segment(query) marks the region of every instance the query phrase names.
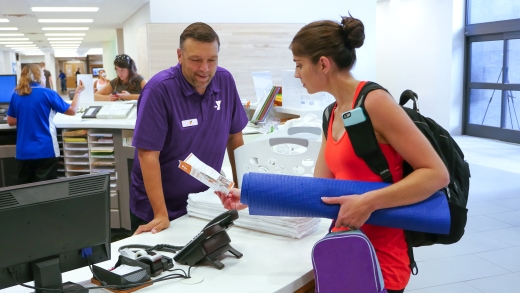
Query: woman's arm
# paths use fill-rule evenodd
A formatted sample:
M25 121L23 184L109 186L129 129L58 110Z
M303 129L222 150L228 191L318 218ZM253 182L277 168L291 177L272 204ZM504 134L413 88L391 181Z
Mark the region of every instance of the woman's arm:
M12 116L7 116L7 122L9 126L16 126L17 122L17 118L11 117Z
M111 94L113 89L110 83L107 83L103 88L96 92L95 92L94 96L94 100L97 101L113 101L117 100L117 97Z
M334 176L326 164L325 158L324 155L326 143L326 139L324 135L322 135L322 141L319 153L318 154L316 161L316 165L314 171L314 177L325 178L334 178ZM333 138L328 138L331 139Z
M138 100L140 94L132 94L127 91L121 91L123 92L119 93L118 98L120 100L126 101L127 100ZM140 84L141 91L143 89L146 84L146 80L143 79Z
M388 93L382 90L376 90L369 94L365 102L365 108L371 120L379 142L389 144L413 167L414 171L403 179L385 188L368 192L362 195L355 195L332 198L323 198L324 202L330 204L340 204L341 208L335 226L359 227L366 222L370 215L374 210L412 204L424 200L449 183L449 175L444 164L427 139L414 124L410 118Z
M72 101L70 106L64 113L65 115L74 116L77 112L78 105L79 101L79 96L80 94L84 89L85 88L82 81L80 79L79 84L75 91L75 94Z

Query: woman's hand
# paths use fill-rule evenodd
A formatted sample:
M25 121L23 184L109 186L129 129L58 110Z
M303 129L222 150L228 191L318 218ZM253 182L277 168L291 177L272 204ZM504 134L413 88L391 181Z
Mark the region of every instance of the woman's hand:
M119 100L119 94L110 94L108 98L110 102L111 101L115 101Z
M327 204L340 204L340 209L335 224L337 228L343 226L347 227L351 229L358 229L367 221L370 216L372 211L368 207L368 206L363 200L363 196L359 195L347 195L349 196L331 197L322 197L322 201Z
M232 188L228 194L222 193L224 192L215 191L215 192L219 197L224 207L225 208L229 210L233 209L237 210L241 210L247 208L247 205L245 205L240 202L240 198L241 190L236 188Z
M79 94L85 89L85 85L84 87L83 82L81 79L79 82L79 84L76 89L75 92Z
M127 91L122 91L122 92L118 94L119 101L120 100L124 100L122 101L128 100L130 99L130 95L132 95Z

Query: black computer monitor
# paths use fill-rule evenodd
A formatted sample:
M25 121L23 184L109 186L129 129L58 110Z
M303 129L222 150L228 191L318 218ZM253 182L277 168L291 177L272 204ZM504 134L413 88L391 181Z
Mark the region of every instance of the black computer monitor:
M9 104L13 93L17 85L17 75L13 74L4 75L0 74L0 104Z
M31 281L35 282L34 287L62 289L62 273L110 259L110 214L109 173L100 173L76 176L15 186L0 188L0 278L0 289ZM91 253L87 260L82 254L88 253L90 247ZM45 292L40 289L35 292Z

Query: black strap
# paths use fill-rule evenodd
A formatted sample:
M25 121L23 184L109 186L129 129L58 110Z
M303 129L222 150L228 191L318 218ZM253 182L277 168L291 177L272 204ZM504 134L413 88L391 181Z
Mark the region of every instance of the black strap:
M370 118L364 107L365 99L369 92L379 89L387 90L376 83L367 81L360 91L354 104L354 108L361 107L366 118L364 122L352 126L346 127L347 134L348 134L354 150L357 156L363 159L370 169L381 177L384 182L391 183L393 182L392 176L389 170L387 161L379 146ZM332 111L336 103L334 102L325 108L322 119L322 128L324 136L327 140L328 128Z
M386 91L387 90L378 84L373 82L367 82L362 88L359 93L354 104L354 108L361 107L366 118L364 122L352 126L346 127L346 129L356 155L364 160L370 169L381 177L384 182L393 183L393 179L386 159L377 141L371 120L364 106L366 97L372 90L382 89Z

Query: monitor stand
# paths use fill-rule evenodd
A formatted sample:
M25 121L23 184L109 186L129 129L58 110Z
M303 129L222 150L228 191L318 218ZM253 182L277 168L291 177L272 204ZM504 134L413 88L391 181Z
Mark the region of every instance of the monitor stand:
M88 290L81 286L81 285L69 282L62 284L62 277L60 267L59 258L55 257L44 261L37 262L32 265L32 269L34 278L34 282L36 289L35 293L46 293L57 292L55 291L45 290L42 288L51 289L63 289L67 290L74 289L79 291L73 291L76 293L88 293ZM85 290L80 290L83 288Z

